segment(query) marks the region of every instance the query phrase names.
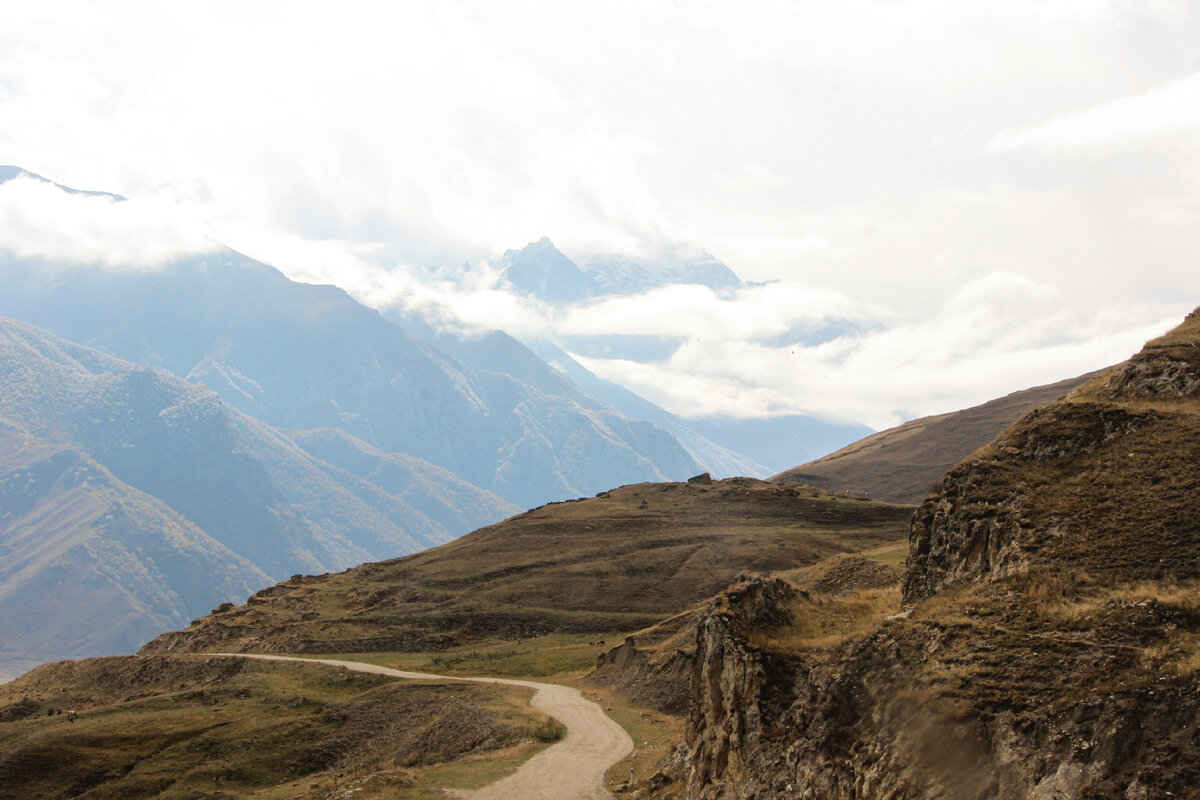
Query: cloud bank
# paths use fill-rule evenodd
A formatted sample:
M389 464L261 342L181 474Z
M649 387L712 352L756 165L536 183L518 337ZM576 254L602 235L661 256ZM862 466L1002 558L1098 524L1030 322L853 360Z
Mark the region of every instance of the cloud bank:
M598 359L589 364L682 412L760 414L807 410L880 421L940 410L1119 360L1200 300L1195 230L1200 221L1200 7L1185 0L1025 0L948 4L940 0L715 4L690 0L565 4L541 0L377 4L253 3L162 4L141 0L48 0L0 9L0 157L66 184L118 192L133 200L59 209L44 191L18 185L0 194L0 245L15 253L146 268L204 245L193 227L162 217L161 204L212 224L215 236L298 277L340 284L371 305L411 307L458 331L504 328L519 336L599 336L615 331L687 341L669 358L647 364ZM487 260L546 234L573 256L704 247L748 279L774 283L725 298L688 288L568 310L549 309L497 289ZM851 324L838 339L789 343L792 333L817 330L829 317Z
M604 298L571 306L555 306L505 291L487 261L455 271L454 280L438 279L421 270L379 266L379 249L349 252L344 244L329 242L314 246L299 241L275 250L275 262L294 278L318 282L337 282L362 301L381 309L402 308L443 330L467 337L500 328L519 338L570 341L578 337L661 337L676 343L669 358L647 361L589 356L576 352L571 355L595 374L625 386L681 417L728 416L742 418L804 413L837 422L860 423L879 429L921 416L965 408L1014 391L1078 375L1126 360L1147 341L1177 324L1192 307L1188 302L1114 304L1084 311L1074 310L1064 289L1010 272L995 271L975 278L935 306L914 309L859 301L845 294L795 281L781 281L718 293L704 286L668 286L635 296Z
M187 220L175 207L152 200L119 200L108 196L71 194L46 181L21 176L0 184L0 248L19 258L34 258L71 263L98 264L109 268L139 270L155 269L173 260L212 250L218 245L207 236L203 225Z

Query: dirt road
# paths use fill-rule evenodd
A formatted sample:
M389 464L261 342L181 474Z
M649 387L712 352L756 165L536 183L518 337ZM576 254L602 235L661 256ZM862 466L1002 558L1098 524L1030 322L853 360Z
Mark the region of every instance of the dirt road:
M504 678L454 677L403 671L361 662L330 659L313 659L272 655L217 653L212 655L318 663L345 668L350 670L409 679L490 683L529 687L535 690L531 705L562 722L568 731L562 740L547 748L528 761L513 775L473 792L461 792L459 796L473 800L606 800L613 797L604 786L603 776L606 770L632 750L633 744L628 734L602 711L599 706L583 697L579 690L559 685Z

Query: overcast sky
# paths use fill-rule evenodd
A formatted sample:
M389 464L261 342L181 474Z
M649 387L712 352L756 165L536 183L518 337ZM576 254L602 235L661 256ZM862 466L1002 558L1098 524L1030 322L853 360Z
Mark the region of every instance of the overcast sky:
M769 414L802 410L881 426L1119 361L1200 302L1200 3L1163 1L831 2L460 2L370 4L107 2L6 3L0 11L0 158L71 186L117 192L136 199L138 223L88 211L76 225L53 197L13 186L0 197L0 245L21 252L107 246L112 263L154 263L155 255L195 247L196 233L164 218L202 220L210 233L294 275L337 282L366 300L433 304L460 322L547 331L665 326L707 335L660 364L594 360L587 365L682 413ZM705 248L748 280L781 282L728 297L686 291L567 313L531 307L486 285L417 285L406 267L480 262L546 235L575 259L601 251L650 254ZM870 333L811 349L780 346L771 332L831 314L863 322ZM157 236L137 236L137 224L156 225Z

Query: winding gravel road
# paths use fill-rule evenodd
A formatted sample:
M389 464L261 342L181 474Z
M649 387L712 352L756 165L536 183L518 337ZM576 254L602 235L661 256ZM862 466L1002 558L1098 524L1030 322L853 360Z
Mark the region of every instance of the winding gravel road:
M460 792L459 796L473 800L607 800L614 796L605 788L603 779L606 769L632 751L633 743L628 734L604 713L597 704L584 698L579 690L565 686L513 679L477 677L454 677L397 670L362 662L257 654L214 653L210 655L324 664L356 671L408 679L489 683L528 687L536 690L530 704L558 720L567 728L564 738L531 758L513 775L472 792Z

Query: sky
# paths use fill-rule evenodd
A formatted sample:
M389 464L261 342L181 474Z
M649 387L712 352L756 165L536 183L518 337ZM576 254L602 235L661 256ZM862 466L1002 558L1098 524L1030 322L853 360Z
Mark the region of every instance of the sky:
M48 2L0 8L0 158L69 186L122 193L131 203L67 196L18 181L0 187L0 246L12 252L92 259L116 268L154 268L216 238L301 279L338 283L368 304L418 307L457 330L500 328L533 339L576 333L667 335L685 341L670 357L651 362L581 357L586 366L685 416L807 414L882 427L1118 362L1200 303L1200 3L1151 0L1008 0L992 2L562 2L298 3ZM577 261L600 252L662 257L707 250L755 285L724 295L686 287L570 308L551 308L504 292L488 262L544 235ZM852 321L855 334L810 346L786 340L788 333L830 319Z

